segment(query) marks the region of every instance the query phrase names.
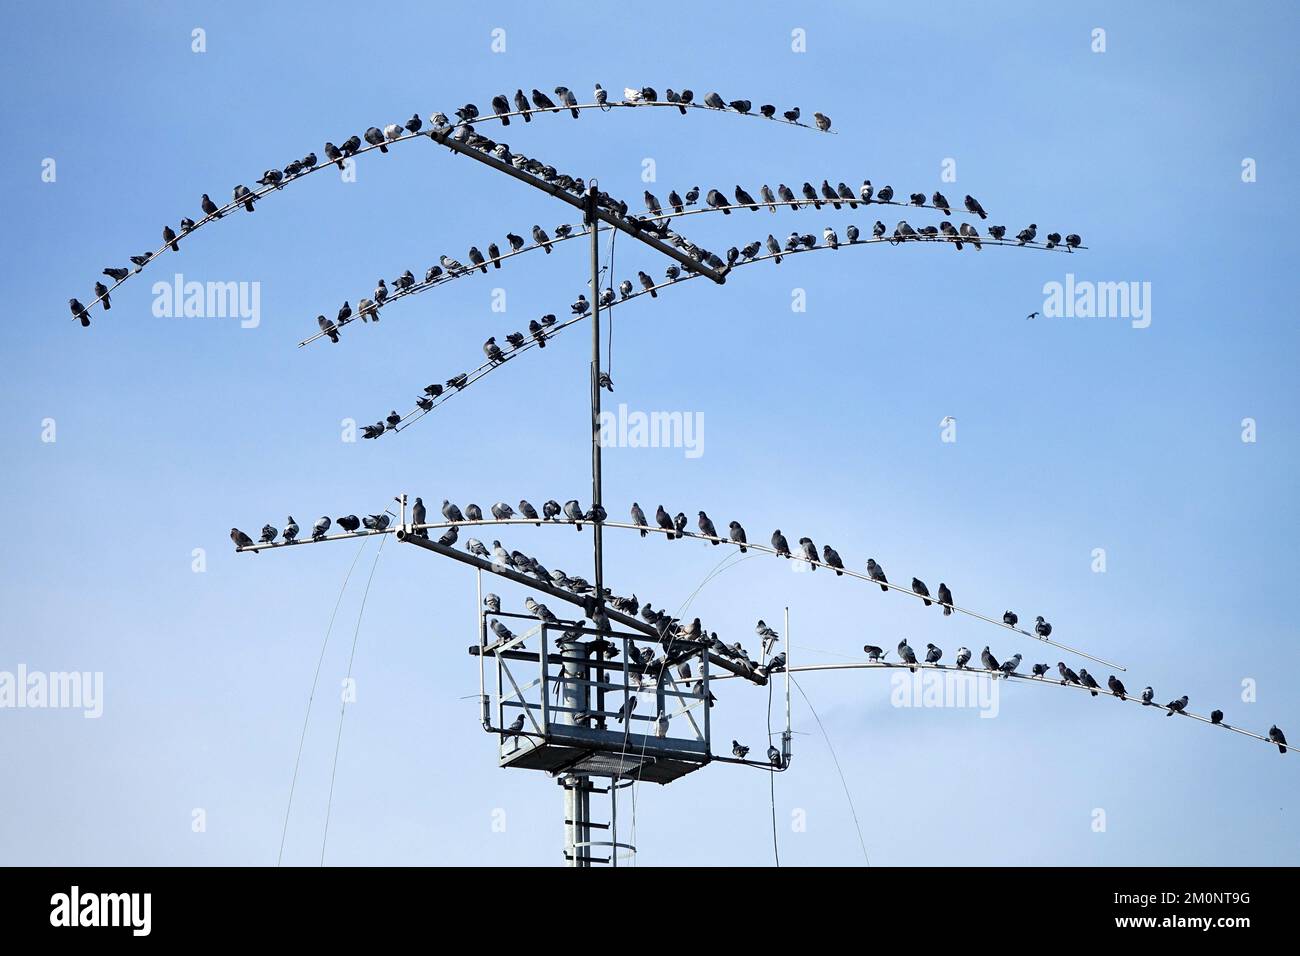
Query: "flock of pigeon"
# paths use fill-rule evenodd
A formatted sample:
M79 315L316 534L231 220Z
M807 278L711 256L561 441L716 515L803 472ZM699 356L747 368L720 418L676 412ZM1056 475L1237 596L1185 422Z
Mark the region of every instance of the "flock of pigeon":
M323 146L323 162L314 150L280 168L267 169L255 183L262 188L255 191L241 183L233 188L231 201L220 206L205 192L200 199L201 216L197 221L187 216L180 218L177 230L166 224L162 230L163 248L129 257L137 273L166 248L179 252L178 240L197 228L241 207L254 213L255 203L270 191L282 188L285 183L334 163L342 171L345 161L362 151L377 147L384 154L392 142L419 134L425 124L417 112L400 124L368 127L361 136L352 134L337 145L328 140ZM459 143L491 152L547 180L580 193L586 188L581 179L558 175L554 168L520 155L511 155L507 144L497 144L474 132L472 123L482 116L476 105L469 102L454 112L459 122L454 125L442 111L431 114L428 135L437 142L450 136ZM751 101L739 99L728 102L715 92L706 93L702 103L695 103L693 91L666 91L666 101L660 101L653 87L625 90L623 105L675 105L685 114L688 106L749 114L752 108ZM515 112L529 123L533 112L570 110L575 120L580 114L574 93L564 86L556 86L555 91L559 104L538 89L532 89L531 105L521 88L514 93ZM510 103L503 94L492 98L492 115L484 119L499 119L503 126L509 126ZM102 303L105 311L111 309L110 288L96 280L91 306ZM74 297L68 301L73 316L86 328L90 323L89 308ZM111 265L103 270L103 275L114 280L115 286L128 278L132 270ZM607 92L597 83L594 91L595 105L610 109ZM820 112L814 114L815 125L823 132L830 130L831 120ZM798 106L782 113L788 122L797 123L801 115ZM776 106L762 105L758 113L769 119L775 118ZM601 203L614 209L620 204L601 193Z
M755 629L762 643L757 663L739 641L727 645L697 617L687 624L633 595L625 598L606 589L603 599L616 611L640 618L657 629L663 656L646 647L636 652L634 681L639 689L653 687L675 666L682 681L691 679L688 658L704 648L734 663L740 672L765 676L785 670L786 654L769 655L780 636L760 619ZM584 577L546 568L536 559L493 540L490 549L477 538L468 538L464 547L472 555L582 597L585 616L600 620L600 604L594 598L595 587ZM581 531L583 524L607 521L606 510L598 506L584 510L575 498L562 504L552 498L544 503L540 512L528 500L521 500L517 510L506 502L497 502L488 509L494 520L567 521ZM699 536L717 545L728 539L744 553L750 545L744 528L736 521L729 522L726 540L705 512L697 512L698 535L686 529L689 520L683 511L672 515L660 504L655 512L655 525L670 540ZM464 510L445 498L440 511L449 524L437 541L449 548L458 543L461 524L486 520L479 505L471 503ZM985 672L1041 680L1051 671L1048 663L1032 663L1029 674L1020 673L1021 653L999 663L986 645L979 656ZM845 567L836 549L824 544L820 552L810 538L798 538L799 555L813 570L822 565L841 575ZM391 517L386 513L357 518L354 514L337 518L335 523L346 532L383 532L390 526ZM904 638L897 647L899 662L914 671L921 665L940 665L944 651L930 642L922 659ZM911 589L927 607L937 603L946 617L954 608L952 591L941 581L934 596L924 582L913 576ZM1083 667L1077 672L1058 661L1059 683L1079 685L1096 697L1102 691L1098 681ZM300 527L290 515L282 533L269 524L261 528L260 544L291 543L299 539ZM1146 687L1139 698L1130 696L1121 680L1112 674L1106 681L1110 694L1121 699L1140 699L1147 707L1154 703L1154 689ZM410 512L415 534L428 539L428 511L421 497L417 497ZM544 605L527 596L524 609L539 621L556 625L560 620ZM883 567L872 557L866 563L867 576L887 592L889 583ZM771 547L779 557L796 557L779 528L771 536ZM629 513L643 538L651 532L644 510L634 501ZM488 623L500 645L515 640L515 635L498 619ZM313 524L310 538L322 540L335 522L323 515ZM1185 695L1163 705L1168 716L1184 712L1190 699ZM251 536L233 527L230 536L237 549L254 546ZM1035 618L1034 635L1049 639L1053 627L1041 614ZM883 662L889 651L872 644L863 646L869 662ZM1288 741L1276 724L1269 729L1268 738L1285 754ZM974 655L963 646L956 651L955 668L965 670ZM483 599L486 611L501 614L500 598L491 593ZM1019 615L1007 609L1002 623L1018 629ZM657 718L657 734L666 734L667 719L661 711ZM1212 724L1223 724L1223 712L1215 709L1209 717ZM602 643L606 657L618 655L613 643ZM736 743L732 752L741 758L749 749ZM564 637L575 641L582 632L569 631ZM697 678L694 693L704 692L702 681Z
M999 664L987 644L979 655L983 670L995 675L999 673L1005 678L1015 677L1044 679L1051 668L1047 663L1032 663L1030 675L1017 672L1023 659L1019 653ZM1071 684L1085 688L1096 698L1101 691L1098 681L1083 667L1077 673L1063 662L1058 662L1057 669L1061 686ZM1112 674L1108 677L1107 688L1112 696L1125 700L1140 699L1144 707L1153 705L1155 693L1152 687L1145 687L1139 698L1129 695L1122 681ZM916 652L904 638L897 647L898 660L915 674L919 661ZM1185 712L1190 697L1184 695L1163 705L1167 716ZM1281 753L1286 754L1287 741L1281 729L1273 724L1268 733L1268 739L1277 745ZM927 643L924 664L939 665L944 651L932 643ZM883 662L888 651L869 643L863 649L869 662ZM973 655L969 648L961 647L956 651L955 665L958 670L966 670ZM1210 713L1210 723L1222 726L1224 715L1221 710L1216 709ZM1009 610L1003 618L1010 626L1015 626L1015 615ZM1040 635L1043 622L1040 616L1036 630Z
M747 208L756 211L767 208L774 214L779 204L796 211L806 204L818 210L829 203L836 210L872 204L921 207L952 215L952 203L937 190L928 199L923 192L912 193L907 202L896 201L892 185L876 189L868 178L856 192L842 181L835 188L824 178L819 192L811 182L803 182L801 199L783 182L774 191L763 183L757 200L739 184L734 189L735 204L716 188L705 193L706 208L729 215L733 210ZM667 195L668 213L656 195L645 190L646 217L629 216L625 202L608 200L613 211L725 275L738 262L770 257L779 265L783 254L818 247L817 235L794 232L782 243L773 235L740 248L732 247L723 258L690 242L667 226L672 217L700 204L701 188L695 185L682 196L675 189ZM381 277L372 296L360 298L355 312L348 299L332 321L322 314L316 317L321 334L337 344L341 327L358 319L379 321L379 310L387 302L451 279L501 266L502 248L494 241L486 244L486 254L473 244L466 253L469 265L445 254L427 268L421 282L410 268L389 283ZM880 219L871 226L871 239L896 245L911 240L945 240L961 251L967 244L980 251L984 237L976 226L967 222L955 227L949 220L917 228L900 219L891 231ZM507 232L508 255L539 247L549 255L555 242L586 233L584 228L562 223L550 233L536 223L530 231L535 244L528 246L523 236ZM834 227L824 227L822 238L826 248L838 249L841 244L852 245L865 241L857 225L849 224L842 243ZM1080 234L1051 232L1042 244L1045 249L1065 248L1069 253L1083 244ZM551 172L543 178L582 193L583 181ZM1037 224L1030 224L1014 236L1018 246L1037 242ZM968 194L963 198L966 211L983 219L988 217L979 201ZM642 289L655 297L658 284L642 270L636 277ZM988 237L1001 242L1007 238L1007 227L1000 225L988 226ZM681 268L674 264L667 269L665 285L682 278ZM621 298L628 298L635 287L627 278L618 285ZM601 304L613 304L613 289L606 289ZM525 160L525 165L538 164L536 160ZM510 158L507 146L501 158Z

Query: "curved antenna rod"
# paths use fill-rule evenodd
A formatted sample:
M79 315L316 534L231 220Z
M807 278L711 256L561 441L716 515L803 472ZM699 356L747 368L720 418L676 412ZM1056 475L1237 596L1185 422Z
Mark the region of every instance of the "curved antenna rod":
M1070 646L1011 625L968 608L954 604L946 604L931 596L927 599L940 608L947 607L956 612L1101 664L1126 672L1125 667ZM438 522L409 525L409 531L508 525L530 525L564 527L591 522L574 522L567 519L487 518L480 521ZM821 561L811 561L800 554L792 554L789 560L840 572L844 575L919 600L927 600L907 587L870 578L867 574L847 568L835 569ZM398 528L327 535L319 539L306 539L287 542L255 544L235 549L239 551L260 551L325 541L351 539L368 534L393 534ZM601 523L602 527L675 536L676 532L653 526L641 526L626 522L607 520ZM724 537L715 537L684 530L682 536L739 548L740 544ZM746 549L773 556L777 555L775 548L759 543L745 542Z
M494 257L485 258L481 266L493 266L522 254L570 240L591 235L589 227L576 223L567 224L569 231L564 235L549 239L547 243L532 243ZM480 270L480 265L472 265L457 273L444 272L432 280L417 282L405 289L390 294L379 311L391 303L474 274ZM671 213L638 217L636 221L659 223L683 216L750 209L748 205L738 204L721 207L704 206ZM979 241L997 245L1011 245L1043 251L1072 250L1063 246L1048 247L1045 242L1028 242L1023 244L1013 240L999 240L982 236ZM759 202L759 206L779 206L797 209L802 206L829 205L828 199L802 199L793 201L777 200L772 203ZM934 206L894 202L882 203L874 200L869 205L875 205L943 211ZM327 336L326 332L319 330L296 344L301 348ZM343 322L334 321L335 331L358 321L360 315L355 313ZM601 225L599 232L609 232L609 227ZM962 212L953 214L954 219L968 214ZM1085 250L1090 247L1081 245L1074 248ZM957 237L964 242L969 242L968 237ZM843 240L842 245L854 244ZM858 205L868 205L858 200ZM847 205L847 201L841 201L841 205Z
M174 242L178 245L204 226L244 206L245 202L258 200L272 192L312 174L335 165L334 161L326 160L281 182L251 190L249 195L242 200L231 200L213 212L196 221L194 227L177 235ZM555 112L577 109L583 111L595 109L607 112L615 108L670 107L682 106L711 112L763 118L758 114L744 114L728 109L721 110L701 104L679 104L655 101L632 104L623 102L602 104L592 103L559 107ZM148 254L144 262L122 279L115 281L104 294L96 297L86 304L86 311L108 298L124 283L168 250L170 243L165 243L157 249ZM460 127L525 115L523 110L503 114L481 115L472 122L460 122L436 129L441 133L448 133ZM432 138L433 129L413 133L407 132L382 144L385 152L389 146L423 137ZM381 144L364 143L345 160L378 149ZM771 121L788 126L796 126L818 132L824 132L807 124L780 119ZM533 108L527 111L529 115L552 111ZM72 321L78 321L78 316L72 316Z
M913 665L879 661L796 666L790 669L791 673L863 669L910 669ZM927 664L919 661L914 668L961 673L967 672L985 675L993 679L1003 679L1003 672L974 667L959 668L941 664ZM1091 693L1090 689L1080 684L1068 683L1055 678L1041 678L1012 672L1009 678L1023 683L1058 686ZM1147 705L1156 710L1181 716L1215 726L1211 718L1185 710L1180 713L1171 711L1167 706L1153 703ZM1218 723L1224 729L1263 742L1273 747L1280 746L1267 737L1234 725ZM1104 688L1098 688L1096 695L1113 697L1129 702L1142 704L1141 699L1130 694L1117 695ZM720 675L710 680L728 680L731 675ZM1289 754L1294 749L1287 745Z
M505 366L512 358L538 346L537 340L529 338L521 346L501 349L505 358L499 363L486 362L466 374L466 381L459 387L448 387L436 398L428 409L415 408L402 417L402 423L390 431L401 432L492 371ZM970 241L965 237L950 238L941 235L936 237L923 236L907 240L903 243L896 242L890 237L860 239L854 242L841 241L838 248L875 245L886 243L893 245L923 242L954 243ZM637 291L600 308L609 310L644 296L698 277L693 272ZM736 262L731 268L738 268L780 258L836 248L826 245L780 252L779 254L771 253ZM546 331L545 337L548 341L563 330L589 317L589 312L558 323ZM986 245L1020 247L1017 241L1010 239L996 240L981 237L981 242ZM1060 246L1046 251L1059 252Z

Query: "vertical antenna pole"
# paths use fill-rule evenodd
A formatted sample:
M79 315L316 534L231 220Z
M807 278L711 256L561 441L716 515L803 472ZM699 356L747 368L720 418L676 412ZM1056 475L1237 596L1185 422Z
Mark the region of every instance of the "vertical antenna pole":
M786 639L785 695L786 699L786 727L783 737L783 763L788 765L791 754L792 733L791 714L791 696L792 638L790 631L789 616L789 609L786 605L784 619Z
M590 252L592 316L592 352L590 376L592 427L592 486L593 508L598 514L602 504L602 482L600 432L601 398L600 391L600 298L601 292L599 270L599 220L597 216L597 187L593 184L588 191L587 225L590 231ZM598 607L603 610L604 602L603 573L603 524L597 520L593 526L594 560L594 578Z

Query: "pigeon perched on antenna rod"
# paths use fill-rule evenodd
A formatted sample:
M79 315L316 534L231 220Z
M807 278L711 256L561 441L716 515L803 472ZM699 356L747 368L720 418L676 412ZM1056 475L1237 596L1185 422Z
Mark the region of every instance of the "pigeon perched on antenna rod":
M874 558L869 558L867 562L867 571L870 579L879 583L882 591L887 593L888 589L888 582L882 567L876 562Z
M868 658L868 661L873 662L883 660L886 652L881 648L877 646L867 644L863 649Z

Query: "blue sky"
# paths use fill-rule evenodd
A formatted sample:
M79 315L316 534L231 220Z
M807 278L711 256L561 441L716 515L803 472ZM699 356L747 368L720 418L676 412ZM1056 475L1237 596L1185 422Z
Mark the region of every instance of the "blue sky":
M6 302L2 488L11 519L3 546L1 669L103 671L104 716L57 710L0 710L0 760L14 772L0 797L0 860L7 863L273 864L313 668L354 544L232 555L227 529L379 509L403 490L431 501L588 499L586 335L575 331L488 379L409 431L377 442L343 443L339 424L409 407L419 387L479 364L481 342L562 308L584 289L585 247L576 242L412 299L332 346L293 347L323 313L410 268L572 216L555 201L418 141L359 161L355 184L324 171L207 230L123 286L87 331L68 320L67 297L87 298L100 269L157 246L160 228L330 140L520 87L685 87L830 114L838 137L701 112L621 111L511 125L509 143L637 203L644 158L656 160L655 192L825 178L979 197L995 222L1081 233L1091 250L1071 257L1013 250L867 247L738 270L723 289L697 281L615 312L614 402L704 416L705 454L688 460L680 449L610 449L604 458L608 510L621 518L631 500L742 522L757 541L776 528L833 544L852 567L875 555L896 579L946 580L964 605L1048 616L1061 639L1128 666L1125 681L1262 732L1275 721L1300 741L1300 707L1293 689L1297 344L1287 230L1296 204L1295 5L1274 2L1231 11L1209 4L714 4L683 17L601 15L583 37L589 5L435 7L335 4L269 17L255 4L43 4L12 9L1 61L5 126L17 134L2 160ZM967 710L892 708L888 672L828 672L801 679L837 749L873 864L1294 864L1300 861L1294 762L1248 739L1085 695L1012 685L992 721ZM359 634L326 855L330 863L559 863L560 790L542 774L500 771L477 721L473 573L390 541L380 560ZM862 643L983 647L1056 662L1027 640L854 584L757 558L712 580L691 607L730 640L791 608L795 657L807 663L858 656ZM667 788L637 788L641 864L771 862L767 776L721 764ZM862 863L843 791L815 720L795 698L796 763L775 787L783 862ZM288 833L285 862L318 862L342 680L373 542L360 560L325 657ZM711 547L609 534L608 581L663 606L682 603L720 559ZM1151 327L1114 319L1024 319L1068 270L1082 280L1151 282ZM151 283L180 271L190 280L260 282L261 322L153 317ZM713 247L876 217L831 210L693 217L689 235ZM720 684L714 748L735 736L762 750L765 693ZM574 572L588 559L589 536L521 528L502 540ZM663 272L653 253L619 242L616 273ZM958 441L940 442L939 420L957 418ZM508 312L490 312L492 289L506 289ZM1242 182L1242 159L1256 160L1258 182ZM191 52L193 28L206 30L207 52ZM807 53L791 52L793 29L806 30ZM206 572L191 571L192 549L206 548ZM506 52L490 51L492 29L505 29Z

